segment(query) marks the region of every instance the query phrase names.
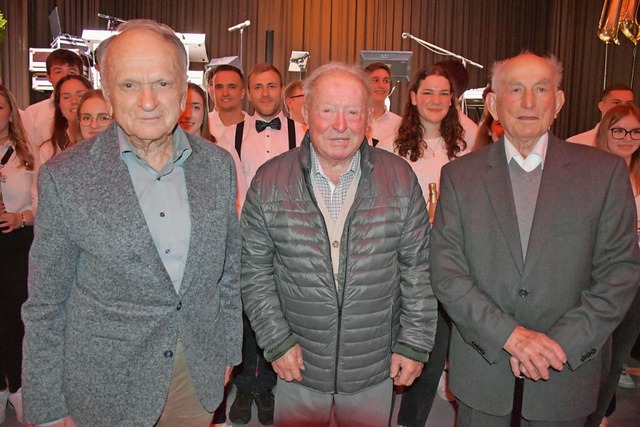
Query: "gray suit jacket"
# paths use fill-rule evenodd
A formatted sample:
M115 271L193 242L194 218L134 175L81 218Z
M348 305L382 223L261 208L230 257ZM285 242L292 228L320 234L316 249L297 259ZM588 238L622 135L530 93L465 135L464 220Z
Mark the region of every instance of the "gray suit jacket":
M41 167L39 174L40 204L30 259L29 298L22 309L26 330L24 350L23 384L26 419L36 424L51 421L70 414L79 426L151 426L160 415L168 391L178 336L183 343L189 369L204 407L213 412L221 399L224 368L240 363L242 327L239 280L240 237L235 205L236 174L233 161L226 151L204 140L188 135L193 152L184 164L192 226L189 250L181 289L177 295L158 254L142 213L126 166L120 157L115 123L96 138L82 143L58 155Z
M434 292L454 321L450 351L451 387L456 396L469 406L489 414L506 415L511 411L514 383L508 354L501 348L517 324L543 332L559 343L567 354L569 364L560 372L552 371L549 381L525 381L523 417L533 420L562 420L586 416L595 408L605 344L629 306L640 279L640 257L635 237L636 213L626 165L621 159L593 148L567 143L550 135L526 258L523 262L518 226L503 141L450 163L442 169L441 190L433 233L431 260Z

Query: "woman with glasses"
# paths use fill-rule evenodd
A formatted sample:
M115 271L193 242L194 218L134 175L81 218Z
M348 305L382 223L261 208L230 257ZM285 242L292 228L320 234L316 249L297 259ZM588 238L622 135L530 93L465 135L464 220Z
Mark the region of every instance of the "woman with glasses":
M21 318L21 307L27 297L28 256L33 236L34 213L37 202L35 179L38 164L25 133L15 100L9 90L0 84L0 284L0 425L4 419L8 399L17 414L18 421L22 422L21 368L22 364L22 344L24 328Z
M102 133L112 121L102 90L88 91L80 100L77 110L77 120L80 126L80 132L83 140L88 139Z
M634 105L618 105L607 111L603 117L596 134L596 147L600 149L622 157L627 164L637 211L640 212L640 108ZM595 427L601 425L607 425L602 416L610 416L616 408L615 392L618 385L630 388L636 387L633 380L626 371L625 362L638 338L640 331L640 291L636 296L629 310L621 323L612 334L612 347L611 364L607 367L609 371L601 384L596 411L587 420L586 427ZM638 221L640 230L640 213Z
M54 90L54 103L55 109L52 136L51 140L41 146L40 153L40 157L43 162L54 156L57 152L65 150L81 139L80 128L77 118L77 109L81 98L87 92L93 90L91 83L85 78L79 75L67 75L58 81Z

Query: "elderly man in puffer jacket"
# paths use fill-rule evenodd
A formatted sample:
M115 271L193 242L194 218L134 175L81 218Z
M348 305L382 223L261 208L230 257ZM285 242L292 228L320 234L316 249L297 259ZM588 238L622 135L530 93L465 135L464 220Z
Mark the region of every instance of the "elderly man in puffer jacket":
M418 182L409 165L399 157L368 145L364 134L371 117L371 91L368 80L358 68L332 63L319 68L305 82L305 113L309 129L301 146L269 161L259 169L248 192L241 219L243 244L241 285L244 307L260 344L279 377L275 395L275 426L328 426L333 410L341 426L388 426L394 385L410 385L420 373L433 344L437 317L436 302L430 286L428 256L429 238L428 214Z

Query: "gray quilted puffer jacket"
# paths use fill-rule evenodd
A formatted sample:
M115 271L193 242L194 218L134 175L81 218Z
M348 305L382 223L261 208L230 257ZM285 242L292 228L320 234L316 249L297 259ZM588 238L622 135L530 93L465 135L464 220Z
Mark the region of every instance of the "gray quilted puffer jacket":
M259 169L248 192L241 219L243 242L241 286L244 307L267 359L272 362L297 343L301 345L305 367L302 385L320 392L354 393L376 385L389 377L391 352L425 362L433 344L437 319L436 302L430 284L428 258L428 216L421 189L409 165L399 156L368 146L365 140L360 149L362 173L354 201L345 224L340 247L340 271L333 272L327 228L313 192L310 179L310 142L307 134L299 149L291 150L269 161ZM334 273L339 283L336 291Z

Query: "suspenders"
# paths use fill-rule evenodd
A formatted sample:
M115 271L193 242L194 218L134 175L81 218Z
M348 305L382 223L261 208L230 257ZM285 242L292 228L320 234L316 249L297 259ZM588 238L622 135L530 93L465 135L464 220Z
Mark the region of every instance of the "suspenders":
M236 125L235 142L235 148L238 154L239 158L241 158L241 149L243 136L243 132L245 123L243 120ZM295 122L291 119L287 117L288 140L289 146L289 150L296 148L296 141Z
M370 139L372 140L372 146L375 146L373 147L377 146L378 142L379 144L379 140L375 138Z

